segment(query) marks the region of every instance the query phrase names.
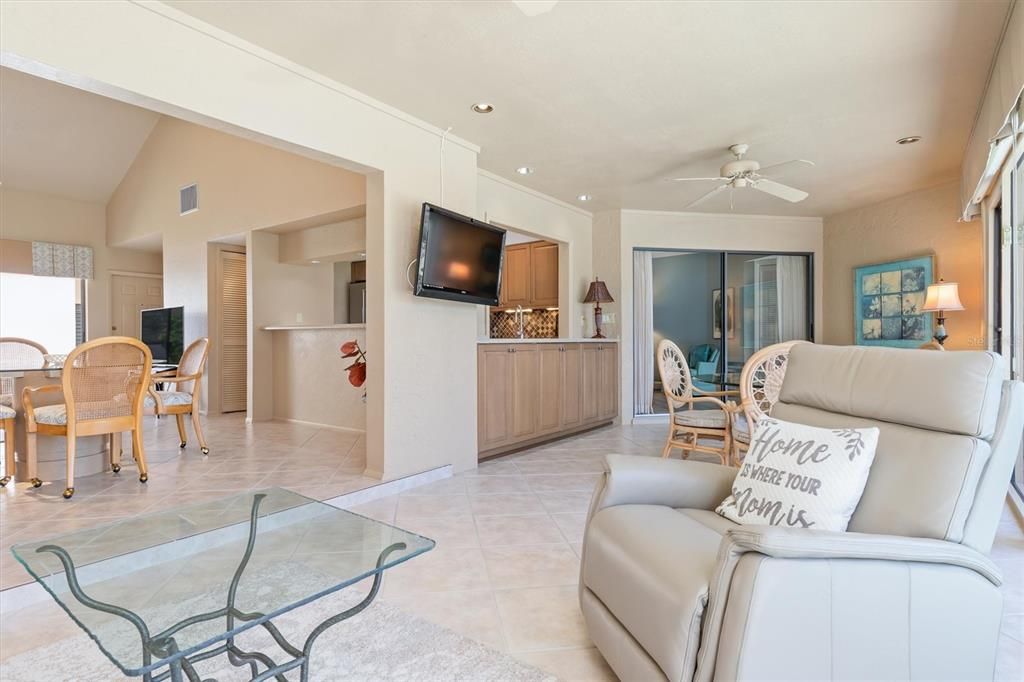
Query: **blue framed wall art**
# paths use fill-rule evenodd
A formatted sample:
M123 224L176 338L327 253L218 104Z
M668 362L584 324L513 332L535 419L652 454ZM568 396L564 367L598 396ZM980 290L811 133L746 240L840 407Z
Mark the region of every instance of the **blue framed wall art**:
M932 315L923 311L928 286L933 283L934 256L916 258L854 268L854 335L856 344L915 348L927 342L933 335Z

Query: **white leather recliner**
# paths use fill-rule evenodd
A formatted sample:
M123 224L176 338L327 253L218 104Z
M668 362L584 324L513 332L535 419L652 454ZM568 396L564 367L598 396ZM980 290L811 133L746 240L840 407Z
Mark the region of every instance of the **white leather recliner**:
M1000 572L988 558L1024 427L1024 383L1006 381L1002 357L988 352L937 353L914 350L800 344L792 348L774 418L824 427L877 426L882 432L865 491L845 533L735 525L712 511L729 493L737 470L709 463L609 455L606 474L592 501L582 553L580 603L590 636L617 675L625 681L770 679L779 680L871 679L965 680L992 679L1001 617Z

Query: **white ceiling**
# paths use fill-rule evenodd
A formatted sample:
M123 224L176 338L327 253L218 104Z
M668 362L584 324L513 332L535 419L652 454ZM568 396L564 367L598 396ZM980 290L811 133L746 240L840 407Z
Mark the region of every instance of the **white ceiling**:
M1008 7L1007 0L888 2L558 2L549 12L529 17L512 2L365 2L177 0L166 3L339 81L481 145L480 167L567 201L586 191L595 197L586 207L678 210L711 187L703 184L669 185L659 180L668 175L715 175L731 142L751 143L751 157L765 165L793 158L812 159L817 168L797 169L780 179L810 192L811 198L795 206L752 190L735 192L735 212L824 216L955 178ZM700 207L704 211L730 211L727 191ZM480 100L493 103L494 114L474 114L469 107ZM907 135L924 136L917 145L897 146L894 140ZM513 170L525 164L537 168L532 176L520 177Z
M5 68L0 68L0 181L5 186L105 204L124 176L159 118L159 114Z

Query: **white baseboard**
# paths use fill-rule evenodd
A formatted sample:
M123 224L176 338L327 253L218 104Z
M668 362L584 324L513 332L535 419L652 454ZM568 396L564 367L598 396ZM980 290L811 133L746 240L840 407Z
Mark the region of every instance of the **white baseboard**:
M669 424L669 414L652 414L650 415L634 415L631 422L633 425L656 424Z
M332 425L296 419L280 417L273 417L272 421L283 422L335 431L366 434L366 430L357 428Z
M340 509L346 509L403 492L407 490L439 480L449 478L454 474L451 464L438 468L385 482L322 501ZM38 582L33 582L13 587L0 591L0 616L53 599ZM122 561L130 557L118 557L116 561ZM96 580L95 575L90 582Z

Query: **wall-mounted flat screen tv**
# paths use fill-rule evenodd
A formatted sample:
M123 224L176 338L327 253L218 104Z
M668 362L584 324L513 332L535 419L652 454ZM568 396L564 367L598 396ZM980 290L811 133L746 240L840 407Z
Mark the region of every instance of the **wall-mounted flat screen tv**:
M149 347L152 354L154 364L179 364L184 348L183 317L183 306L151 309L141 311L141 340Z
M505 230L427 203L423 203L421 218L419 256L415 295L492 306L498 304L505 239Z

